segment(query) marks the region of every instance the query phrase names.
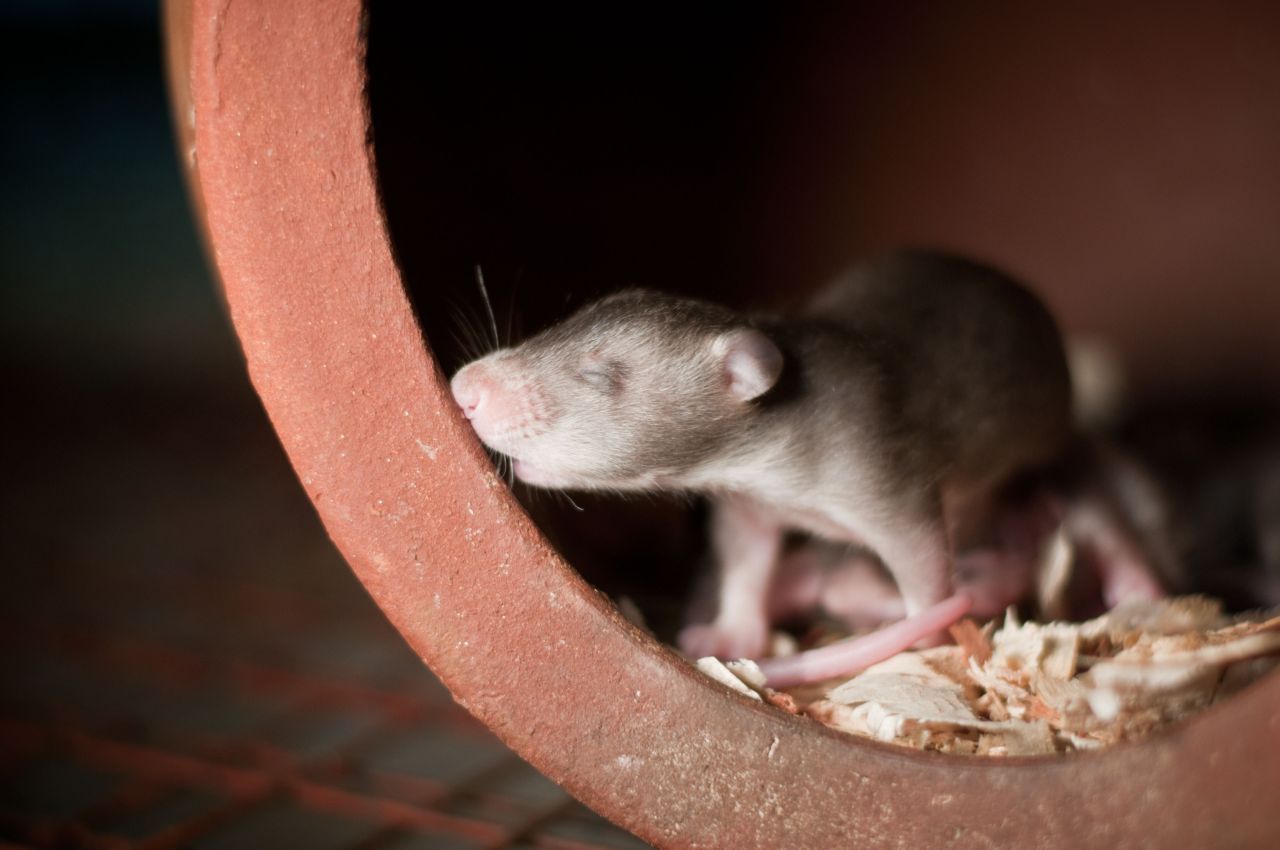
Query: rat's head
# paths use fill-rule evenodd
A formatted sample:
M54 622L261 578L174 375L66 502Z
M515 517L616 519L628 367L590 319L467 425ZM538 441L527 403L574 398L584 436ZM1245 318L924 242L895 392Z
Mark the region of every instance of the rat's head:
M500 350L465 366L452 379L452 393L484 444L514 459L516 475L527 483L549 487L631 490L680 485L682 475L713 456L724 439L755 416L755 401L775 384L782 370L783 358L773 341L730 311L706 303L634 289L602 299L515 348Z

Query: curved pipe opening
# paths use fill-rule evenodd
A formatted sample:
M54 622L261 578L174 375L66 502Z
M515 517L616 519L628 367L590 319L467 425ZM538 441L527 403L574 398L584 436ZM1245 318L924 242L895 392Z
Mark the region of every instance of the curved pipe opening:
M590 63L565 57L558 80L540 61L573 45L533 29L499 38L416 13L387 32L390 4L369 10L370 56L366 66L364 11L357 2L305 0L254 6L193 0L191 57L196 166L211 244L255 384L324 524L381 607L460 700L524 756L602 813L661 846L927 846L957 842L1076 847L1083 833L1102 843L1266 846L1280 780L1280 683L1275 677L1165 737L1089 757L997 764L927 757L845 737L726 695L626 623L558 557L498 479L447 395L449 292L469 292L471 264L484 263L499 306L523 264L527 277L512 299L533 330L574 299L623 283L652 283L744 301L789 295L777 281L816 281L856 253L912 238L1000 260L1035 281L1076 327L1113 318L1136 361L1151 368L1177 324L1140 322L1122 299L1159 285L1190 299L1204 287L1168 284L1188 230L1216 233L1241 281L1274 269L1276 250L1243 225L1237 241L1222 223L1249 213L1274 218L1276 197L1229 178L1234 154L1276 141L1273 52L1259 53L1269 21L1246 17L1212 27L1166 15L1156 24L1170 53L1133 51L1126 32L1149 29L1137 13L1107 39L1083 22L1033 20L1027 12L977 22L902 12L832 21L763 22L742 42L714 21L635 25L631 52L602 37L588 42ZM474 101L458 96L457 79L497 65L546 86L578 80L587 93L559 126L588 136L559 157L554 125L541 146L495 117L499 84ZM1172 69L1183 92L1228 127L1153 156L1141 142L1182 100L1126 87ZM670 103L685 103L687 123L653 129L651 171L592 149L633 132L632 117L663 115ZM1217 45L1251 84L1218 90L1200 77L1221 65L1184 46ZM669 32L687 41L670 71L631 64ZM1222 320L1275 306L1271 289L1237 283L1240 294ZM1168 199L1213 178L1213 201L1198 219ZM768 52L777 33L806 32L813 48L787 59ZM1226 97L1255 117L1240 125L1213 111ZM693 79L693 58L711 54L729 64ZM589 109L613 98L614 126L597 127ZM1171 385L1193 381L1201 361L1167 371ZM1278 165L1257 155L1247 174L1272 178ZM1271 336L1244 354L1274 364ZM379 45L383 35L400 38L401 65ZM1096 136L1071 121L1109 114ZM493 54L528 43L509 65ZM706 105L737 104L712 121ZM618 182L619 163L643 179ZM750 69L748 89L729 69ZM394 130L397 109L415 122Z

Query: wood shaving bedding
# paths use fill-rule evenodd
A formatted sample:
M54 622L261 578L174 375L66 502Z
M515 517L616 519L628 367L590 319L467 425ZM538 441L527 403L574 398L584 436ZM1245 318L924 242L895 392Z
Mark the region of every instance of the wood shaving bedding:
M1280 664L1280 616L1227 619L1216 602L1200 597L1183 597L1121 608L1085 623L1023 623L1010 611L999 628L966 621L952 628L957 645L904 653L826 688L826 695L800 706L805 714L842 731L921 749L963 754L1036 755L1092 749L1141 738L1212 705L1224 693L1237 691Z
M702 658L698 668L734 689L793 713L800 713L848 733L925 750L959 754L1003 756L1042 755L1099 748L1144 737L1188 717L1257 680L1280 664L1280 614L1226 618L1219 603L1203 597L1187 596L1119 608L1085 623L1021 622L1011 609L1000 625L962 621L950 629L957 645L903 652L842 681L781 691L767 688L759 667L750 661L721 662Z
M956 645L902 652L849 677L776 691L765 686L766 678L754 662L699 660L699 668L733 687L792 713L802 714L846 732L924 750L975 755L1042 755L1100 748L1145 737L1229 697L1280 666L1280 611L1227 617L1219 601L1203 596L1182 596L1152 602L1125 604L1086 622L1022 622L1011 608L999 623L961 620L949 628ZM1059 531L1043 551L1036 607L1048 619L1066 612L1065 589L1074 565L1073 549ZM843 636L830 632L831 642Z

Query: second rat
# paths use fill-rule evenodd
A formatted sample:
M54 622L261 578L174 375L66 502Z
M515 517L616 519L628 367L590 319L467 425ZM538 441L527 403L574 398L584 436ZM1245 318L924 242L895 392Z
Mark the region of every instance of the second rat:
M711 542L719 576L718 613L711 623L686 627L678 641L689 654L758 658L765 648L770 628L767 598L785 534L793 529L870 549L884 562L910 614L950 595L954 554L987 527L996 495L1017 475L1051 463L1072 438L1071 387L1061 337L1049 313L1027 289L992 268L948 255L912 251L896 253L857 267L826 290L799 317L745 316L713 304L639 289L605 297L516 347L499 350L464 367L452 379L453 395L484 444L513 458L516 477L539 487L615 491L681 491L708 495L712 503Z

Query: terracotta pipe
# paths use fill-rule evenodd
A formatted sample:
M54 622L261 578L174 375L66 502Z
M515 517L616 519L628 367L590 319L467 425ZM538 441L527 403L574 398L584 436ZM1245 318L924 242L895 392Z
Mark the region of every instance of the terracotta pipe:
M191 104L195 130L188 163L214 258L252 379L303 484L334 541L383 611L457 699L515 750L595 810L660 847L1100 847L1273 846L1280 807L1280 677L1274 677L1151 742L1068 758L1004 761L930 756L855 739L736 696L704 677L624 620L556 554L501 481L449 398L445 381L412 311L389 244L369 140L362 5L356 0L275 0L269 3L167 2L175 106L180 124Z

